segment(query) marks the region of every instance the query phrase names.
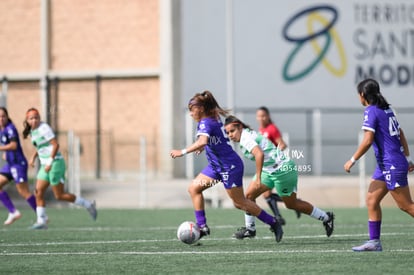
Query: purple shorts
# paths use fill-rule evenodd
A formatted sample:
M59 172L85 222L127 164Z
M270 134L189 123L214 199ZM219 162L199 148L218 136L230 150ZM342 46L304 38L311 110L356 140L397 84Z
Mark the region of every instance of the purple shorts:
M224 168L222 172L220 172L216 171L211 165L206 166L201 172L202 174L219 181L223 182L225 189L230 189L234 187L242 187L243 185L243 177L244 169L243 164L239 165L232 165L230 169L226 170Z
M391 167L386 167L385 170L382 170L377 166L372 176L372 179L381 181L385 182L388 190L393 190L398 187L403 187L408 185L408 180L407 176L408 172L408 167L403 167L407 169L391 169Z
M17 184L28 181L28 176L27 174L28 168L27 164L22 165L20 164L15 164L9 165L11 164L6 164L0 169L0 174L5 176L6 177L10 180L14 179L12 180Z

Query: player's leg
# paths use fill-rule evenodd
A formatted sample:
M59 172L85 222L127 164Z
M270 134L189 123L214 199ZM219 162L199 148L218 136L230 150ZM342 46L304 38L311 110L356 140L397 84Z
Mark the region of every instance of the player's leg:
M51 170L49 172L49 177L52 188L54 195L57 200L65 201L73 203L76 205L86 208L93 220L96 220L97 216L96 204L95 201L90 201L80 196L75 196L74 194L66 192L64 189L65 173L66 169L64 159L54 160Z
M326 231L328 238L333 233L334 227L334 216L332 212L327 212L314 206L310 203L306 201L297 199L297 195L294 191L290 196L286 196L282 197L283 201L288 209L292 209L308 215L313 218L322 221Z
M37 219L36 223L32 225L31 229L47 229L47 225L48 219L46 212L45 204L45 200L44 197L49 184L48 180L47 180L43 178L47 178L47 176L43 169L40 169L38 173L38 177L36 183L35 191L36 203L36 209Z
M35 211L36 211L36 199L34 194L30 192L30 190L29 186L27 182L22 182L20 183L16 183L16 188L21 197L23 197L27 202L31 208Z
M235 207L244 211L250 213L255 216L260 220L265 223L269 225L272 232L274 232L277 243L281 241L283 234L282 226L275 218L262 209L254 202L246 198L244 194L242 186L238 186L240 187L226 188L227 193L232 200Z
M203 191L213 186L217 182L215 178L217 174L213 170L207 167L200 173L196 177L191 183L188 188L188 191L191 197L194 209L194 213L197 225L200 229L200 237L202 237L210 234L210 230L207 224L205 209L205 203L203 193Z
M0 173L0 200L8 211L8 216L4 223L5 225L9 225L20 218L21 218L21 214L15 207L13 202L6 191L2 189L11 179L11 174L7 173Z
M255 218L256 217L248 212L245 212L245 226L243 227L238 228L236 232L232 236L238 239L251 238L252 238L256 236ZM250 183L246 192L246 198L250 200L255 201L257 197L264 193L265 192L271 190L265 185L263 184L262 183L258 189L255 185L253 181L252 183Z
M318 220L322 221L325 230L328 237L333 233L334 227L334 214L330 212L326 212L314 206L308 202L297 198L297 192L298 174L294 167L296 164L292 161L291 163L287 164L290 168L285 171L281 171L277 173L271 175L275 188L279 194L281 194L282 199L288 209L292 209L308 215Z
M279 195L275 193L271 193L273 192L270 190L268 190L263 193L263 197L266 201L275 216L282 225L285 225L286 223L285 219L281 215L277 205L278 200L282 201Z
M376 170L372 179L369 186L366 198L366 203L368 211L368 224L369 240L362 245L353 247L352 250L357 252L368 251L382 251L382 246L380 241L381 231L382 212L381 208L380 203L385 196L388 192L386 185L385 179L383 176L382 171Z
M399 187L393 190L389 191L393 198L396 202L399 208L403 211L414 217L414 204L411 197L409 186L407 185L408 186Z
M52 184L52 190L56 199L61 201L65 201L73 203L76 205L83 207L87 210L91 216L93 220L96 220L97 216L96 204L95 201L90 201L80 196L75 196L75 195L71 193L65 192L64 188L64 184L60 183L56 184Z
M412 200L408 183L408 179L407 174L408 167L405 168L389 170L390 175L387 179L387 187L390 193L400 209L405 212L414 217L414 204Z
M20 196L26 200L26 201L32 209L36 212L36 199L34 193L30 191L29 185L28 182L28 175L27 177L28 168L27 164L23 165L13 165L11 168L12 175L15 183L16 183L16 188Z

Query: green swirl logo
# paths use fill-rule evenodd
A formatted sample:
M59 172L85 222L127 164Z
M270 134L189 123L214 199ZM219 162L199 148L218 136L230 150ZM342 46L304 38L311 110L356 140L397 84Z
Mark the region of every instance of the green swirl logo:
M336 9L328 5L320 5L304 9L293 15L286 23L283 28L283 37L288 41L295 44L295 46L289 55L283 67L283 77L285 80L290 82L298 80L309 74L318 64L322 63L326 69L334 75L340 77L344 75L347 69L347 63L344 48L341 40L337 32L335 31L334 26L338 18L338 13ZM291 73L290 70L291 65L297 55L306 43L310 43L312 48L314 51L316 56L313 61L300 71L295 73ZM302 17L306 17L307 36L293 36L288 33L293 23L302 18ZM333 41L336 46L340 62L340 65L337 69L325 56ZM327 11L333 14L331 21L330 21L321 15L320 11ZM321 48L316 39L320 37L325 37L325 44ZM324 27L321 30L315 31L313 27L317 22Z

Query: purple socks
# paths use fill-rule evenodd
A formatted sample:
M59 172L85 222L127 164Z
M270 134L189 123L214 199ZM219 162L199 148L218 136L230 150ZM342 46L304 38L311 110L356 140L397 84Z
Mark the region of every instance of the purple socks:
M369 233L370 240L378 240L380 239L381 227L381 221L368 221L368 225Z
M258 216L256 217L260 220L265 223L269 225L271 225L275 224L275 218L263 210L262 210Z
M0 191L0 199L5 207L8 209L9 213L14 213L16 209L7 192L5 191Z
M204 227L206 225L206 221L205 212L204 210L195 210L194 212L195 214L196 222L199 227Z
M36 212L36 199L34 195L33 194L28 198L26 200L27 202L34 211Z

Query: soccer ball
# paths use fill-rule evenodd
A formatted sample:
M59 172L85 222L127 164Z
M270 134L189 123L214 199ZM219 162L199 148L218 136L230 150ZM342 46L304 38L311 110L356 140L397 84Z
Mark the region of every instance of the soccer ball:
M198 225L191 221L185 221L178 227L177 234L178 239L184 243L188 244L192 244L198 241L200 237L200 231Z

